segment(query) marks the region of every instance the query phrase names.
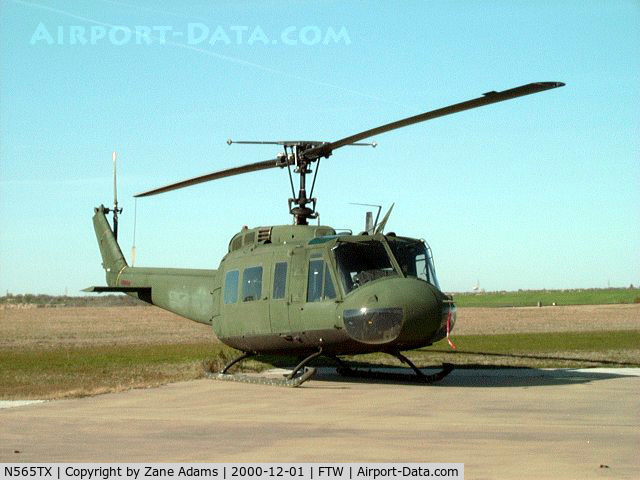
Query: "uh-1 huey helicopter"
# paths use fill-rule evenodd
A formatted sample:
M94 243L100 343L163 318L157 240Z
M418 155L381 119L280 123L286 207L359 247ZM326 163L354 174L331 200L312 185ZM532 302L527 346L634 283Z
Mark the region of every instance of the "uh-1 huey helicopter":
M293 225L244 228L231 238L227 252L217 270L129 267L117 242L118 208L114 182L114 206L111 210L102 205L95 209L93 221L108 286L87 288L92 292L122 292L192 320L212 326L218 340L244 353L223 368L214 378L291 386L297 386L312 377L316 370L305 366L320 354L333 358L339 363L338 373L361 376L367 373L350 368L337 356L376 352L392 354L411 367L416 375L402 375L425 383L441 379L452 370L452 365L443 365L442 371L428 377L400 352L425 347L448 336L457 318L452 297L442 292L437 280L430 248L424 241L383 232L392 209L377 224L367 223L366 230L356 235L349 232L338 232L330 226L309 225L308 220L318 218L313 190L320 160L343 146L377 145L360 141L375 135L446 115L563 86L561 82L537 82L498 92L489 92L480 97L396 121L331 142L309 141L227 142L278 145L284 150L273 159L210 173L137 194L135 197L145 197L225 177L273 168L288 169L293 196L289 200L289 210L294 219ZM226 373L239 361L258 354L297 356L303 360L283 379L272 380ZM305 178L314 162L316 166L309 196ZM291 167L299 177L299 188L296 196ZM105 217L113 212L113 230Z

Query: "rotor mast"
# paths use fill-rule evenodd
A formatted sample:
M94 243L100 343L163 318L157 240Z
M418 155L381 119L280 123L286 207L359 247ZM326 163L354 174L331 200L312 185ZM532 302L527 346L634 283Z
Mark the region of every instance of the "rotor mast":
M294 225L308 225L308 219L315 219L319 217L316 211L316 204L317 200L313 195L319 164L322 157L316 154L310 155L306 154L307 151L314 151L329 144L329 142L315 141L236 141L228 138L227 145L238 144L277 145L283 146L284 152L278 154L275 160L275 165L281 168L288 167L292 193L292 197L288 199L289 211L294 218ZM376 148L377 142L351 142L348 146L367 146ZM295 167L293 173L299 174L299 188L296 196L291 167ZM306 175L314 173L310 192L307 193ZM313 162L317 162L315 171L311 170L310 166ZM330 153L324 155L329 157Z
M309 168L310 161L305 158L304 153L304 148L298 145L292 147L296 167L295 171L299 176L299 187L298 196L289 199L289 209L294 218L295 225L308 225L308 219L315 219L318 215L315 210L316 200L313 196L313 186L310 195L311 198L307 197L306 186L306 175L313 172ZM317 172L317 167L313 184L314 186ZM308 204L312 204L312 208L307 207ZM294 207L291 205L297 205Z

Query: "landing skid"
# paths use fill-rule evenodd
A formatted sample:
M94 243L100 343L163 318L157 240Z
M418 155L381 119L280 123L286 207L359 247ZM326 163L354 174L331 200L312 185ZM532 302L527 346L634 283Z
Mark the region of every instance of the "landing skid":
M255 355L255 353L249 352L244 353L230 362L218 373L206 371L206 378L217 380L285 387L298 387L313 377L316 373L316 368L305 367L310 361L323 354L322 347L319 350L305 357L291 372L282 378L272 378L260 375L232 374L227 373L230 368L240 362ZM328 356L338 362L337 373L343 376L354 378L376 379L429 384L443 379L454 369L454 365L446 363L442 365L442 369L434 374L426 375L407 358L399 352L388 352L411 367L416 375L365 370L353 368L336 356Z
M257 375L235 374L231 374L227 373L232 366L256 354L251 352L246 352L226 365L220 373L206 372L205 376L210 379L255 384L289 387L298 387L314 376L316 372L316 368L307 368L306 364L323 353L321 346L318 351L306 357L294 368L294 370L283 378L271 378Z
M206 373L206 377L210 379L239 382L244 383L286 387L298 387L314 376L316 372L316 368L304 368L303 372L301 375L291 379L285 378L272 378L256 375L234 374L212 373Z
M391 354L410 366L416 375L410 375L399 373L384 372L369 370L363 370L351 367L340 359L336 357L332 357L338 361L337 373L343 376L354 378L374 379L411 382L427 384L436 382L441 380L453 371L455 365L447 363L443 363L440 371L430 375L426 375L407 358L399 352L395 352Z

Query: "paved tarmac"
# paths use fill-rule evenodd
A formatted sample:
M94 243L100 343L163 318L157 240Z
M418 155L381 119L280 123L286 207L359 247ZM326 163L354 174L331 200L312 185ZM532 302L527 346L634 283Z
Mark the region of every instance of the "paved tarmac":
M357 380L344 381L326 371L300 388L294 389L207 380L178 383L156 388L44 403L0 410L0 462L464 462L466 478L542 478L565 479L640 478L640 369L539 370L457 370L437 385L425 385Z

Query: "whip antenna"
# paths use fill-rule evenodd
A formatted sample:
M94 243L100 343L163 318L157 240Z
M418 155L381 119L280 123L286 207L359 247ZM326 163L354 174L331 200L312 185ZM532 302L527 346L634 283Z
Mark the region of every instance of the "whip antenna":
M135 266L136 252L136 235L137 213L137 199L136 197L134 204L134 221L133 238L133 242L131 250L131 267Z

